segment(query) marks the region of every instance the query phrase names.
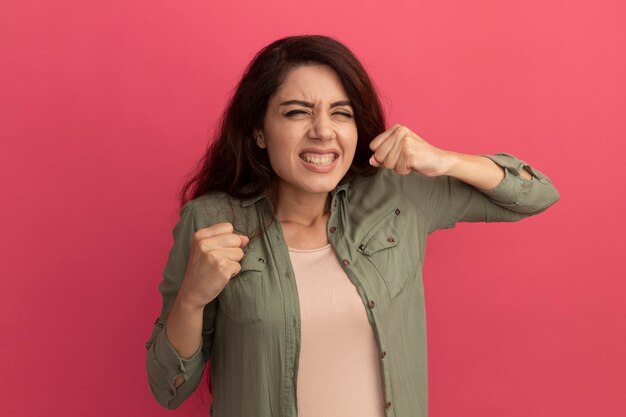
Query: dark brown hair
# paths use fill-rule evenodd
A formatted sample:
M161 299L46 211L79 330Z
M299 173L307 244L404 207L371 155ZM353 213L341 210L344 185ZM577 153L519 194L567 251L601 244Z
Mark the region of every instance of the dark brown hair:
M346 46L331 37L320 35L302 35L282 38L266 46L257 53L246 69L220 120L216 137L210 142L204 155L198 162L195 169L180 190L179 198L181 207L188 201L211 191L222 191L237 199L256 196L277 183L276 175L271 167L267 151L257 146L254 140L254 129L262 129L269 98L283 82L289 70L300 65L311 64L326 64L333 68L340 79L353 107L358 136L356 151L351 167L341 181L343 183L357 176L368 176L376 171L368 162L372 152L368 146L372 139L385 130L385 119L376 90L362 64Z

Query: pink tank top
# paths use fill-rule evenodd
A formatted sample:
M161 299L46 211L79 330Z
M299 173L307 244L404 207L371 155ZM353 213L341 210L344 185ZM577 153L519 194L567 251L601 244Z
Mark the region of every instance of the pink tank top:
M341 267L331 247L329 243L321 248L308 250L288 248L293 267L299 296L301 316L301 347L299 361L297 388L298 417L344 417L348 416L371 417L381 417L385 416L379 354L373 331L367 317L365 309L357 290Z

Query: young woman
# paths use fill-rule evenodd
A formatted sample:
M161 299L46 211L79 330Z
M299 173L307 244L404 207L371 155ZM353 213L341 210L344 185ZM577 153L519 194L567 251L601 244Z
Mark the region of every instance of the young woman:
M198 387L206 361L210 359L213 417L372 416L427 416L427 347L422 271L427 236L437 229L454 227L457 221L516 221L544 211L560 197L547 175L510 154L470 155L434 147L402 124L387 128L375 89L361 64L345 46L330 37L312 35L281 38L262 49L252 60L225 111L217 138L212 142L195 175L182 190L180 218L173 231L174 240L160 286L164 304L147 346L147 370L152 391L161 405L175 409Z

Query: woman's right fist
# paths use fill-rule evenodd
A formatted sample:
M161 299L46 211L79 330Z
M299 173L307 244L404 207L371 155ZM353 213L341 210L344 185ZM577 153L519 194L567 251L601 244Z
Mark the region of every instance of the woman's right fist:
M234 229L232 223L218 223L208 227L198 229L193 235L189 258L186 272L178 294L179 300L188 306L202 308L217 297L232 277L236 275L241 269L240 262L244 254L242 249L249 243L249 237L233 233Z

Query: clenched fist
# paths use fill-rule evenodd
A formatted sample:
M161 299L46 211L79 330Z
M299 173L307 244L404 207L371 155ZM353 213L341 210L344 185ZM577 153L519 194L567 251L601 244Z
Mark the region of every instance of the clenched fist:
M205 228L200 228L194 233L186 273L178 295L186 305L200 308L211 302L223 289L232 277L236 275L241 269L240 262L244 254L242 249L250 242L247 236L235 234L232 223L219 223Z
M383 166L388 169L393 169L397 175L406 175L412 172L419 172L427 176L435 176L446 175L450 168L451 160L449 152L436 147L430 144L413 132L406 126L396 124L374 138L368 147L374 152L369 163L377 168Z

